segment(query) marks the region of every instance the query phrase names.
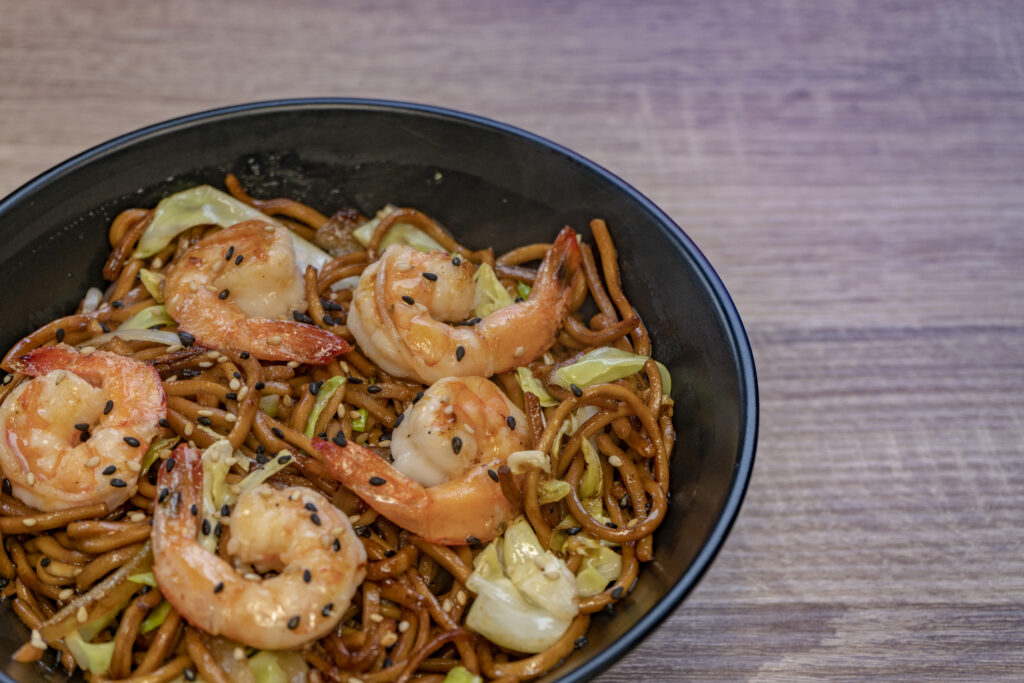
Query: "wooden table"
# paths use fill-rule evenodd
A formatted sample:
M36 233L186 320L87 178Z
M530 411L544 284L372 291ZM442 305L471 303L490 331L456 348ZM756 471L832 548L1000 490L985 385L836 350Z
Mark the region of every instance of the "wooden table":
M313 0L213 3L197 0L145 3L0 0L0 196L72 153L144 124L219 105L290 96L333 95L404 99L466 110L521 126L573 148L637 185L688 231L721 274L747 324L760 372L762 427L753 481L737 525L705 580L670 619L601 681L859 679L1022 679L1024 671L1024 246L1024 11L1015 2L779 2L721 3L417 2L333 3Z

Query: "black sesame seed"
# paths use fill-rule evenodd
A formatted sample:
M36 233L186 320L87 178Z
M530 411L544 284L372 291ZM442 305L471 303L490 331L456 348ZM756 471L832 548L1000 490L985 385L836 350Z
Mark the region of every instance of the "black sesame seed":
M224 582L220 582L214 587L213 591L216 595L216 593L220 593L224 588Z
M245 360L249 359L250 357L250 353L246 351L242 351L239 355L240 359Z
M396 418L394 422L393 427L392 429L396 429L400 426L404 419L405 413L400 413Z
M581 397L583 392L581 388L575 384L570 384L570 388L573 394L577 397Z
M2 480L2 489L3 493L8 494L12 494L12 485L9 479L8 480L5 476Z
M281 429L277 427L273 427L272 432L277 438L282 439L284 438L284 434L282 430Z
M179 331L177 335L181 344L185 347L189 347L193 345L195 341L195 337L187 332L183 332Z
M333 542L332 547L335 552L339 552L341 548L340 540L336 537Z
M114 409L114 404L113 400L108 400L104 407L103 414L107 415Z
M510 415L506 418L506 422L510 430L515 430L516 425L516 421L515 417Z
M141 445L141 442L136 438L131 436L123 437L123 441L127 444L132 447L137 447Z
M465 348L459 344L456 349L456 357L457 361L461 361L465 355Z
M215 537L220 537L222 533L222 526L220 522L217 522L214 527L214 528L213 532Z
M424 278L430 281L437 281L438 277L435 273L429 272L425 272L421 274Z
M190 512L193 516L197 516L198 514L198 505L194 503L190 506Z
M451 261L452 265L453 265L457 267L461 265L461 260L458 256L454 256Z
M292 454L286 454L279 457L278 460L281 465L285 465L292 460Z
M342 306L336 302L330 299L322 298L321 303L325 310L334 311L339 311L343 310Z
M91 436L90 432L88 431L84 431L80 433L80 441L84 443L84 442L88 441Z
M382 668L384 669L391 668L393 665L393 660L389 657L385 657L385 658L382 663Z
M225 394L225 398L231 400L237 400L237 394L234 392L228 392Z
M618 599L622 596L623 592L623 587L619 586L611 590L611 595L613 599Z
M240 254L236 256L235 261L235 265L239 265L243 262L244 258L244 255Z
M40 561L41 566L45 568L46 567L48 567L51 563L51 559L48 557L43 557Z
M415 304L415 300L411 296L407 295L403 295L401 298L406 304L410 305L410 306Z
M514 300L514 303L520 303L524 301L526 301L520 296L516 296Z
M378 385L374 384L367 387L367 391L372 394L380 393L382 391L382 387Z
M258 464L264 465L270 461L270 457L269 457L264 453L256 453L256 459Z
M461 450L463 444L461 438L456 436L451 439L451 445L454 453L459 454Z
M113 465L109 465L103 469L101 473L104 475L111 475L115 473L117 469L117 467Z
M347 445L347 440L343 432L339 430L337 434L333 437L332 441L341 448Z
M101 329L104 333L108 333L111 331L109 325L108 325L104 322L100 321L99 324Z
M221 509L220 513L222 517L226 517L230 515L230 509L228 505L224 504Z
M417 392L412 401L413 404L415 404L423 397L424 393L422 390Z
M196 419L198 423L204 426L211 426L212 422L211 418L207 416L201 416Z
M122 488L127 486L127 483L123 480L119 478L115 478L110 481L111 486L118 488Z
M176 460L173 458L171 458L166 461L165 465L165 469L168 473L172 472L176 464Z
M158 503L163 503L166 499L170 493L169 488L162 488L159 493L158 498Z
M287 627L291 630L295 630L299 626L300 620L300 616L297 615L290 618L287 623Z
M239 371L234 371L232 374L235 379L240 379L243 377L242 376Z
M354 528L355 533L360 536L365 538L369 538L372 534L368 526L362 525Z
M193 378L198 376L201 374L199 370L191 368L186 368L181 371L181 376L185 378Z
M225 260L227 261L231 260L231 259L234 254L235 248L232 244L228 249L225 256Z
M309 569L305 569L303 573L303 581L306 583L310 583L312 579L312 577L311 573Z
M111 304L113 308L118 309L122 308L124 306L123 302L119 300L114 300Z
M186 668L183 673L184 677L189 681L195 681L196 677L196 674L194 670L190 668Z
M258 391L263 390L265 387L265 383L261 381L255 384L253 388Z
M349 377L348 376L347 381L352 384L360 384L364 383L364 379L357 377Z
M317 526L321 526L321 521L318 515L319 514L314 513L310 515L310 517L311 521Z
M180 491L176 491L172 494L171 501L173 514L177 514L177 512L180 506L182 495ZM153 518L151 517L149 523L151 527Z
M480 539L472 535L468 535L465 541L469 544L476 544L480 543Z
M332 611L334 606L333 603L327 603L322 609L321 614L325 617L329 616Z
M325 430L316 435L316 437L321 439L325 439L327 438L327 434L326 430Z
M374 476L369 479L369 483L373 486L381 486L387 483L385 478L378 476Z
M497 473L492 469L488 469L487 471L488 475L494 482L498 482L499 481L499 477Z
M388 558L394 557L397 553L395 550L389 549L384 552L385 557Z
M580 533L582 531L582 527L578 526L574 526L567 529L566 532L568 535L573 536Z
M212 528L209 519L204 519L202 523L201 530L204 535L210 535Z
M170 422L165 418L161 418L159 421L159 425L162 427L166 428L170 428L171 426ZM108 404L112 404L112 402L108 402Z
M62 328L58 328L56 331L56 339L58 343L62 342L65 337L65 330Z
M293 318L296 322L308 324L313 324L313 319L308 315L297 310L292 313Z
M75 429L81 431L85 431L89 429L89 424L87 423L76 423L74 426Z
M605 526L612 529L618 529L618 525L613 522L605 522Z
M585 636L581 636L574 641L574 648L579 649L587 645L588 640Z
M227 299L230 294L230 292L228 289L224 289L219 292L218 297L219 299L223 300Z
M318 394L323 384L323 379L318 381L311 381L308 386L310 393L314 396Z
M316 512L319 510L318 509L315 504L311 503L312 502L307 502L304 506L306 510L307 510L311 512Z
M325 325L330 326L337 325L341 318L336 319L332 316L326 313L323 316L323 321Z

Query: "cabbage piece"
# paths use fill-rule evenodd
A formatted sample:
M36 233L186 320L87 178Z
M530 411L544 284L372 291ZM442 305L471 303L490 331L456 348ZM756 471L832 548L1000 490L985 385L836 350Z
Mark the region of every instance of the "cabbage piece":
M226 480L226 476L231 467L231 459L233 455L233 448L228 440L223 438L205 449L202 456L203 479L202 484L202 505L201 516L203 521L208 521L211 528L215 525L217 515L231 493ZM208 534L200 533L199 538L200 545L211 552L215 552L217 545L217 538L212 532Z
M569 483L562 480L554 479L539 482L538 487L538 496L540 504L548 504L556 502L567 496L571 492L571 487Z
M551 375L551 381L569 391L573 384L582 389L596 384L613 382L641 371L649 357L632 353L613 347L602 347L586 353L573 363L557 368ZM663 394L671 394L671 378L665 366L656 360L661 377Z
M469 670L462 666L457 666L448 671L443 683L483 683L482 677L472 674Z
M597 543L594 547L586 549L584 559L576 576L577 595L581 597L589 597L604 591L609 582L617 580L621 574L622 566L622 558L614 549Z
M486 263L481 263L474 275L475 286L474 315L481 317L486 317L495 311L514 303L513 298L499 281L492 267Z
M166 310L165 305L154 305L141 310L132 317L119 326L118 330L147 330L156 326L171 325L176 323Z
M142 462L142 472L146 472L149 468L160 456L162 452L171 450L177 443L181 437L173 436L168 438L155 440L149 446Z
M165 600L150 613L141 625L140 629L142 634L146 634L162 625L172 610L171 604Z
M180 345L180 340L176 333L163 330L141 329L125 329L123 325L120 329L90 339L77 345L79 349L86 347L97 348L117 337L127 341L141 341L169 346Z
M524 366L516 369L517 376L517 380L522 390L534 394L539 400L541 406L548 407L558 405L560 402L553 398L544 388L540 381L535 377L530 369Z
M315 426L321 415L321 414L327 403L334 394L345 382L345 377L336 375L329 378L321 385L312 409L311 410L304 433L308 437L313 437Z
M380 252L392 244L403 244L423 252L445 249L426 233L410 224L398 222L392 225L379 244ZM376 213L375 217L357 228L353 232L353 237L365 247L369 244L371 237L382 220L399 208L389 204Z
M308 667L303 656L295 651L260 651L247 661L257 683L306 683L308 676Z
M507 529L502 537L492 542L474 559L474 569L465 586L477 594L466 618L467 626L501 646L522 652L533 653L540 652L549 647L565 633L578 612L575 596L575 578L562 561L541 547L528 523L520 517Z
M76 630L64 637L64 642L79 667L95 675L106 675L109 671L115 644L113 640L105 643L95 644L86 642Z
M81 313L87 313L92 312L98 309L103 297L103 292L95 287L91 287L87 290L86 294L81 303Z
M284 228L280 222L224 192L205 184L167 196L159 203L154 211L153 218L138 242L133 258L147 258L160 251L182 232L197 225L216 225L224 228L248 220L259 220ZM289 230L293 243L297 267L303 272L308 264L318 269L331 258L328 254L315 245Z
M163 274L157 273L143 268L139 270L139 279L148 293L160 304L164 303L162 291L163 284L166 278Z
M239 495L255 488L294 461L288 450L281 450L274 458L246 475L238 484L238 495L229 491L224 501L230 505L235 503Z
M260 397L258 405L259 409L269 416L274 418L277 415L280 402L280 396L276 394L265 394Z

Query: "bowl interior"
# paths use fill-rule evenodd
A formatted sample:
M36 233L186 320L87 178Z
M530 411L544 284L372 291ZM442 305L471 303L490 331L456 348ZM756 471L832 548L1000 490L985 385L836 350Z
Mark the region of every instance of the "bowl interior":
M72 311L88 286L104 286L99 272L109 249L105 234L110 221L123 208L154 205L163 195L203 182L222 187L225 172L234 172L253 195L296 197L329 215L342 205L354 206L369 216L386 203L415 206L438 220L472 249L492 246L499 252L524 243L550 240L564 224L572 225L589 240L589 220L604 217L615 237L625 292L650 328L655 354L672 372L677 444L672 460L671 506L655 538L655 560L643 567L635 588L613 614L596 615L586 644L544 680L578 680L600 672L670 611L698 579L719 547L741 500L753 455L756 403L752 364L744 332L721 283L697 249L664 215L624 183L575 155L522 132L471 117L420 107L353 101L306 101L234 108L159 125L100 146L37 178L0 204L0 288L8 294L0 300L0 343L5 349L41 324ZM0 609L0 669L20 681L48 680L42 669L10 663L9 654L27 639L27 631L9 609Z

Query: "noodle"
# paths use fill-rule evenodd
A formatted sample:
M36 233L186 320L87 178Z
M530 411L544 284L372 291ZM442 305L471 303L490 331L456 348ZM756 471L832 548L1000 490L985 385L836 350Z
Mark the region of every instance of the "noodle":
M44 656L36 637L41 633L69 673L79 665L65 639L79 628L107 615L89 641L112 646L109 667L87 678L152 683L180 678L227 682L252 653L231 649L235 644L194 627L166 601L150 575L154 507L171 493L156 482L176 440L204 449L225 438L236 455L229 463L224 485L232 489L284 451L292 461L266 480L272 487L299 486L320 492L348 516L368 557L366 576L335 629L298 651L311 681L357 679L368 682L440 680L457 665L490 680L517 681L543 675L585 642L591 614L608 608L630 592L643 562L653 559L653 533L666 516L670 453L673 447L672 402L664 393L660 367L650 358L631 376L568 390L553 381L556 372L595 348L608 347L650 356L650 335L621 288L615 247L604 221L591 222L594 248L582 243L580 271L573 281L569 315L549 352L524 366L553 400L542 399L512 370L491 378L523 413L532 448L552 456L550 473L537 466L496 466L489 473L510 506L521 510L541 546L554 552L571 574L585 570L587 548L603 547L622 563L614 577L578 599L579 612L562 635L540 653L524 654L499 646L466 626L476 595L467 587L486 543L449 546L431 542L395 525L334 479L313 441L357 442L390 459L391 435L427 387L389 375L358 347L322 365L261 361L239 349L204 349L182 334L177 344L107 333L163 300L141 284L139 275L161 277L216 226L192 226L148 257L135 257L137 244L153 220L152 209L128 209L115 218L107 233L112 249L102 272L110 284L99 307L51 321L20 341L4 357L4 369L33 350L63 344L131 357L155 369L162 381L167 410L131 498L116 508L100 502L43 512L20 500L6 476L0 499L0 585L14 612L35 634L15 658L33 662ZM496 257L491 249L470 250L420 210L401 208L381 215L365 249L336 254L318 269L308 265L301 277L305 306L294 318L353 341L346 319L353 293L337 284L361 274L379 256L384 235L397 223L415 226L458 258L489 264L511 297L535 287L539 272L528 264L545 258L551 243L526 244ZM232 197L280 220L303 238L315 242L320 231L364 218L352 209L330 218L293 198L256 199L230 174L225 183ZM232 529L217 522L215 552L227 559ZM30 379L13 371L0 384L1 401ZM584 493L587 481L598 481L598 489ZM552 498L553 483L566 489Z

